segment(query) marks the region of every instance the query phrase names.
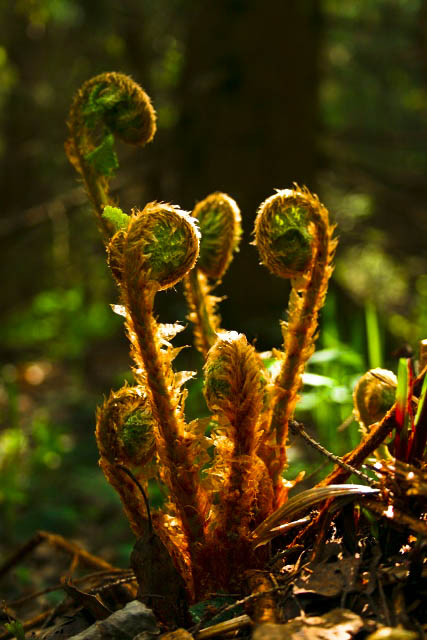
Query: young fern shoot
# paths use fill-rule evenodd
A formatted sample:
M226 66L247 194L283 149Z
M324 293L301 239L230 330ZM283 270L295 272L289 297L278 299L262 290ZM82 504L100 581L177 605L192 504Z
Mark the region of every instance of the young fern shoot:
M171 558L171 565L181 574L190 600L196 600L217 590L238 588L245 569L262 569L268 549L254 545L253 532L287 497L281 474L286 465L288 425L293 416L304 367L314 348L318 315L325 298L336 243L325 207L305 188L279 191L260 206L255 225L256 242L262 261L271 272L292 282L287 323L282 325L284 343L279 374L272 380L259 355L243 334L221 330L212 288L220 282L241 239L241 216L235 201L224 193L215 192L197 204L192 216L173 205L152 202L128 215L112 203L108 184L118 163L114 148L114 135L129 143L142 146L151 140L155 131L155 115L148 95L128 77L108 72L85 83L72 104L69 123L68 157L82 177L106 244L109 265L119 288L121 301L114 309L124 317L133 360L135 384L111 393L97 413L96 437L104 475L119 494L131 526L142 547L148 530L154 529ZM185 391L182 386L193 372L175 372L172 363L179 351L170 344L182 325L158 323L153 312L156 293L174 286L182 279L194 329L196 347L205 358L205 396L214 428L205 436L203 419L187 423L184 416ZM149 524L144 496L149 479L154 478L167 495L166 505L153 513ZM137 570L139 547L134 557Z
M290 278L292 287L288 307L288 322L282 324L283 350L280 371L276 378L272 412L259 453L267 465L273 482L276 507L280 507L286 499L288 493L280 476L287 463L286 451L289 420L292 418L298 398L298 391L301 385L301 378L306 362L313 353L318 323L318 313L323 305L332 269L332 261L337 242L333 236L334 226L329 223L327 210L309 190L295 185L294 190L280 190L260 205L255 224L255 242L263 264L274 274L283 278Z
M239 209L235 201L225 193L215 192L197 204L192 213L193 217L197 219L201 233L200 250L199 260L196 266L184 279L184 291L190 311L188 318L194 325L195 346L205 357L215 342L220 325L221 320L216 310L216 304L220 299L211 295L212 288L218 284L228 268L234 253L238 248L241 235L241 218ZM214 281L215 285L210 284L209 280Z
M214 550L220 546L223 557L221 564L222 572L217 570L217 581L225 587L229 584L236 567L245 567L251 554L250 531L254 527L261 510L272 506L272 489L264 462L255 454L260 436L260 415L262 410L266 380L266 373L262 360L243 334L222 331L208 355L205 366L205 380L204 393L209 408L223 419L223 445L217 447L211 474L217 476L219 484L217 507L213 509L210 541Z
M109 183L119 165L114 146L114 136L131 145L143 146L152 140L156 131L156 116L149 97L138 84L129 77L119 73L111 72L98 75L86 82L77 93L72 104L68 123L70 134L65 146L69 160L76 170L82 177L89 198L94 208L99 226L106 242L114 232L114 227L102 215L105 206L113 204L109 192Z
M100 458L100 465L108 481L118 492L131 527L137 537L142 536L146 528L147 512L141 493L131 480L120 467L132 468L135 476L141 484L145 484L148 479L155 475L155 465L151 464L155 456L155 447L154 432L155 422L151 406L144 387L140 386L131 387L125 386L117 392L111 392L109 397L97 412L96 437Z
M174 373L171 364L175 354L162 336L162 327L157 324L153 314L155 292L174 286L194 265L199 252L199 232L192 218L186 213L170 205L150 203L141 211L134 211L130 217L128 226L119 230L112 238L107 248L110 266L120 287L122 300L127 311L127 326L133 348L133 356L137 366L135 373L138 382L145 387L150 400L154 418L154 436L157 452L162 468L162 478L167 487L191 554L192 546L202 540L208 504L206 495L198 480L198 469L194 461L195 454L183 415L181 384ZM169 333L176 333L172 328Z

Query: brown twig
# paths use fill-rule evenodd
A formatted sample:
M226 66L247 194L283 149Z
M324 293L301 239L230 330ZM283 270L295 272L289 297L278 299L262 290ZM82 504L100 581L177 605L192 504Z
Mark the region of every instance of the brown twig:
M75 579L74 584L79 584L84 583L95 578L111 578L115 578L113 582L108 582L96 587L91 588L90 591L93 593L110 588L119 584L124 584L136 580L133 570L129 569L122 570L120 569L116 569L112 570L105 570L83 576ZM60 582L52 586L46 587L38 591L33 592L13 601L7 604L14 608L48 593L58 590L62 590L63 586Z
M65 538L58 534L54 534L44 531L39 531L23 545L4 562L0 567L0 578L4 576L12 567L18 564L38 546L45 541L58 550L64 551L73 556L77 555L82 563L89 567L105 569L111 571L117 570L114 566L101 558L92 554L85 550L76 543L67 541Z
M221 635L222 637L228 637L229 632L234 631L247 626L252 625L252 620L248 615L244 614L237 617L200 630L195 635L196 640L205 640L212 637ZM227 634L227 636L222 635L223 634Z
M304 429L304 425L296 420L291 420L289 423L290 430L295 434L299 435L309 444L323 455L333 462L339 467L347 471L349 475L353 474L362 479L372 486L378 484L370 477L357 469L344 460L329 451L307 433ZM321 484L317 486L322 486Z
M352 474L351 468L356 469L362 464L367 457L375 451L392 430L395 426L395 418L396 404L394 404L381 421L371 426L368 434L363 438L358 446L352 451L344 456L343 460L346 464L348 468L343 468L342 465L336 466L330 474L315 486L321 487L344 482Z
M427 536L427 522L420 520L409 515L391 505L388 505L378 500L370 499L365 499L363 504L368 509L376 513L376 514L387 518L390 522L402 527L409 528L416 533ZM390 511L390 516L388 510L390 506L394 507Z

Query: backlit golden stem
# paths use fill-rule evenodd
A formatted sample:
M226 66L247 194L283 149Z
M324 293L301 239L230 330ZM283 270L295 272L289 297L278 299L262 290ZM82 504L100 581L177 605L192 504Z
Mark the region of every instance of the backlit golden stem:
M272 272L282 277L291 277L292 287L288 308L288 323L284 332L284 352L280 372L275 381L276 389L270 425L259 450L269 469L274 484L276 509L286 500L287 492L281 477L287 461L286 451L289 420L292 418L301 384L301 377L306 363L313 351L318 323L318 313L324 302L329 278L332 272L331 263L336 244L332 236L334 227L329 224L327 209L306 189L300 189L295 185L295 191L288 190L280 191L261 205L256 222L256 242L263 261Z
M130 287L127 291L127 301L138 343L141 359L144 364L145 374L149 392L152 398L153 410L157 424L155 435L158 455L165 471L165 479L178 512L191 549L191 544L202 540L207 506L207 499L199 484L197 469L191 457L185 434L184 422L178 411L177 402L173 402L173 397L162 360L157 338L156 325L153 315L154 288L145 287L140 289Z
M194 326L195 346L202 354L205 357L217 338L217 330L220 324L220 318L215 309L217 299L210 294L210 287L208 283L207 278L196 266L190 272L184 279L184 292L190 312L188 319L192 322Z

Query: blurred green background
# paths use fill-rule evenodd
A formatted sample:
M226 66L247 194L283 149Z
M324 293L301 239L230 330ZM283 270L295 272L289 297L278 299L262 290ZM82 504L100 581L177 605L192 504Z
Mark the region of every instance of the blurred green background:
M0 344L0 554L42 528L85 540L90 549L126 566L132 539L118 500L99 471L93 433L95 408L111 388L118 388L129 375L128 349L120 319L110 309L118 297L105 264L103 246L79 180L65 157L66 119L73 94L87 78L110 69L132 75L151 96L158 115L158 131L153 143L141 151L119 146L121 166L112 188L125 211L154 199L169 201L189 210L214 189L228 192L241 206L244 232L241 248L217 293L228 296L221 306L224 327L241 331L263 351L280 344L279 318L285 318L288 285L259 266L255 248L249 245L257 206L277 188L288 188L294 180L317 192L338 224L339 244L334 277L322 319L317 354L313 357L298 414L324 445L341 455L359 440L357 425L336 429L351 416L351 390L358 376L370 366L396 367L398 349L424 338L427 310L427 278L425 240L427 233L427 0L14 0L0 0L0 261L2 278ZM180 287L158 296L158 316L163 321L185 320L186 311ZM291 450L290 478L304 467L311 474L322 462L299 441ZM200 382L190 386L188 412L191 417L205 413ZM185 350L176 364L183 369L200 369L201 363L193 350ZM191 329L185 330L182 343L191 343Z

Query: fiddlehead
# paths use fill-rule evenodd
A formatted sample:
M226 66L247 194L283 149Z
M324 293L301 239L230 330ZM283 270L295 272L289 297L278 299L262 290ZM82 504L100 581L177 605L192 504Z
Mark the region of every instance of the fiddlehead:
M197 265L184 280L184 291L190 310L189 319L194 323L195 344L199 351L205 356L216 339L216 334L220 325L220 318L216 311L216 305L219 299L211 294L212 286L208 280L213 280L217 285L226 271L238 246L241 234L241 218L239 209L235 201L224 193L215 192L197 204L192 213L193 217L197 218L201 234L199 259Z
M225 193L215 192L197 204L192 214L198 221L201 234L200 251L199 260L197 266L205 275L213 280L220 281L226 271L238 246L241 234L241 218L239 209L235 201Z
M185 536L191 556L192 546L202 539L207 505L206 493L200 487L192 437L183 418L181 385L184 379L173 372L171 365L174 354L166 337L171 338L178 329L173 326L168 328L158 325L153 315L154 296L157 291L171 287L193 267L199 251L199 233L192 218L186 213L171 205L150 203L141 211L134 211L129 218L128 226L120 229L112 238L107 248L110 266L120 287L123 302L126 309L126 321L133 348L132 354L136 362L135 372L137 379L145 388L150 401L155 421L154 434L157 454L163 469L162 478L168 488L171 500Z
M295 189L279 191L260 205L255 224L255 241L263 264L273 273L283 278L290 278L292 286L288 308L288 322L283 324L284 350L280 371L275 381L275 396L270 424L259 452L268 466L273 481L277 507L286 499L286 490L282 482L281 473L286 464L286 444L289 421L292 417L298 397L298 393L305 364L313 351L316 334L318 313L324 302L329 278L332 272L331 264L337 241L332 237L334 228L329 222L327 209L308 190L295 185Z
M375 423L380 422L393 405L396 399L397 378L393 372L385 369L378 368L367 371L358 381L353 392L354 416L359 423L361 433L364 437L369 433L371 426ZM390 457L390 452L385 444L382 444L375 450L374 455L380 459L386 459Z
M68 123L70 132L66 145L66 151L70 161L83 179L87 193L94 207L100 229L107 240L112 234L113 228L102 215L105 205L112 204L109 195L109 182L118 166L118 162L114 147L114 136L129 144L143 146L152 140L156 130L156 117L148 95L129 77L123 74L111 72L98 75L85 83L77 93L72 104Z
M195 223L189 214L171 205L153 202L146 205L142 211L134 210L126 227L124 226L113 236L107 249L110 265L119 284L128 297L134 289L138 292L150 289L158 291L173 287L193 267L198 256L200 235ZM111 206L106 211L107 217L111 212Z
M126 386L117 392L112 392L109 397L97 411L96 438L100 456L99 463L108 482L116 489L119 494L132 529L137 536L142 535L147 516L141 493L136 489L135 485L121 469L119 465L133 469L135 476L139 482L144 483L154 472L153 467L149 465L155 454L154 427L154 419L150 404L145 391L143 387L130 387Z
M210 477L216 477L218 484L218 509L213 508L212 523L214 528L210 533L210 541L214 549L221 547L221 563L215 560L215 573L220 584L227 585L231 578L230 567L247 566L248 556L251 552L249 540L251 526L268 501L272 504L272 489L265 464L255 453L260 435L260 414L264 399L267 375L260 357L241 333L221 331L215 344L210 350L204 367L205 377L204 393L209 409L218 414L223 425L222 432L227 440L221 443L220 436Z
M219 335L215 344L210 350L204 367L205 377L204 393L209 409L214 412L219 411L226 416L230 424L229 436L233 441L235 455L252 455L256 447L257 441L257 424L263 400L264 389L266 382L264 367L260 358L253 346L248 344L246 337L233 331L229 332L222 331Z
M355 418L359 423L364 436L371 425L383 419L383 418L395 402L396 396L397 378L393 372L385 369L377 368L367 372L359 379L353 392L354 412Z

